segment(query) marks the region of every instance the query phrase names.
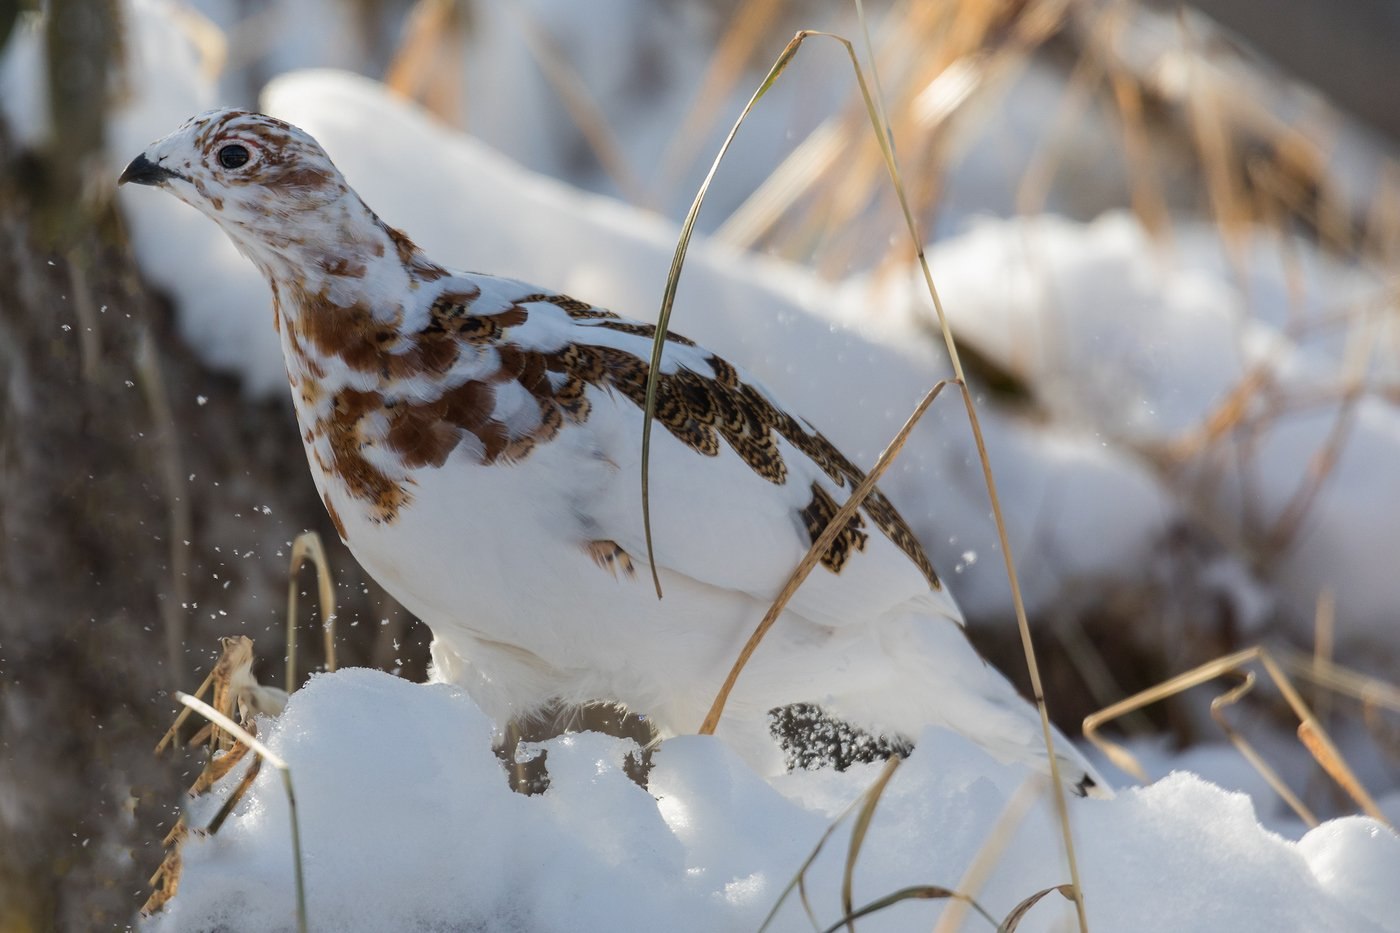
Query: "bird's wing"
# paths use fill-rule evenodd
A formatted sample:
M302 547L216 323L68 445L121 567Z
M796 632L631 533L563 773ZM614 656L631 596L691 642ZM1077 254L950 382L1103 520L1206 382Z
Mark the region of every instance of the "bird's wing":
M656 565L712 586L748 593L761 600L771 600L864 474L803 419L794 415L748 374L680 336L667 336L649 458L651 521ZM511 343L546 354L553 384L572 373L587 385L589 408L576 427L587 432L588 454L616 467L593 476L571 505L591 535L618 543L643 568L647 557L640 493L642 410L654 329L558 295L543 295L518 282L474 276L482 292L472 310L510 306L528 311L528 319L511 328ZM877 492L865 503L789 604L792 610L824 625L863 621L912 601L960 623L961 615L912 533L891 504Z

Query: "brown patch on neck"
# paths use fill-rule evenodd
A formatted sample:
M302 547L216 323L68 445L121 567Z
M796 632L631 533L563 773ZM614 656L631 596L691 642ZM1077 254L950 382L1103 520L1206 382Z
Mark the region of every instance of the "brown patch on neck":
M328 493L323 493L323 503L334 527L342 542L348 542L348 537L345 525L334 505Z
M392 242L402 265L409 273L410 279L419 283L429 283L448 276L447 270L430 260L426 256L405 233L384 223L378 216L370 212L374 221Z
M520 308L486 316L470 315L469 308L480 292L459 292L442 295L432 306L429 325L417 333L402 334L403 309L395 309L393 316L381 321L363 301L344 308L334 305L321 294L313 295L301 291L295 303L299 335L321 356L336 358L353 370L374 374L387 381L422 375L442 375L449 371L464 352L463 344L482 346L500 340L508 327L523 323L527 315Z
M365 416L383 409L384 399L380 393L347 389L336 394L332 401L331 412L323 424L330 443L333 473L344 482L352 496L370 505L372 517L378 521L391 521L411 497L401 483L393 480L368 460L364 452L371 444L362 429Z
M337 307L321 294L313 295L301 290L293 305L298 313L289 322L300 337L322 356L338 358L353 370L372 371L378 367L379 356L387 354L387 348L398 341L397 325L403 316L400 310L389 320L382 322L376 320L370 307L362 302L346 307Z

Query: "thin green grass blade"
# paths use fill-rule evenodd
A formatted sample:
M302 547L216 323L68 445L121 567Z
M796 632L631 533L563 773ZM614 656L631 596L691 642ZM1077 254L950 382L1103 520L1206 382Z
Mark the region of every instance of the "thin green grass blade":
M892 134L878 94L872 95L851 42L838 34L803 29L790 41L732 128L688 212L668 276L653 346L645 400L641 471L644 532L655 585L660 599L661 589L655 562L650 517L648 478L651 427L655 409L658 382L656 378L679 277L701 204L721 161L746 116L791 61L804 40L815 35L835 40L845 49L916 252L917 259L936 312L954 373L953 382L959 385L983 471L1009 581L1051 769L1054 794L1072 881L1070 885L1081 933L1088 930L1063 784L1059 779L1049 720L1008 535L977 412L927 259L919 229L911 210L895 155ZM700 731L712 734L737 674L773 620L766 616L741 654ZM861 0L854 0L877 89L880 81ZM900 900L916 897L951 896L913 893L947 889L909 888L888 897ZM853 919L896 901L885 898L848 915ZM800 584L802 566L793 575ZM848 921L844 919L831 929L837 930Z
M700 187L685 218L667 278L657 323L650 361L643 412L644 416L641 464L641 498L647 557L658 599L663 595L655 560L650 513L649 488L649 463L651 431L655 410L659 382L658 375L665 343L665 339L684 262L701 207L719 166L743 122L756 104L768 91L793 58L804 37L804 33L798 33L785 48L746 105L727 136Z
M846 48L911 238L915 247L920 268L937 315L947 351L960 387L988 493L1010 588L1035 702L1039 713L1051 773L1052 793L1062 834L1080 933L1089 932L1069 818L1065 787L1060 775L1043 688L1005 521L977 412L939 294L933 279L921 236L903 185L880 95L872 97L851 43L842 37L831 36ZM873 79L879 88L879 75L861 0L854 0L861 25Z
M860 798L856 799L828 826L805 861L781 893L757 933L765 933L790 894L795 888L799 889L804 908L815 930L819 932L820 926L805 893L805 874L816 859L831 836L838 827L854 809Z
M848 933L855 933L853 910L853 877L856 864L877 805L894 773L903 759L893 754L887 761L876 781L863 796L863 802L853 826L843 873L842 890L842 906L848 918Z
M921 885L902 888L875 900L849 913L827 929L822 933L840 933L842 926L848 926L855 920L870 915L900 902L913 899L927 900L942 899L950 899L964 901L991 923L996 921L976 901L960 893L943 887L931 885Z
M1038 892L1026 898L1011 911L1006 918L997 928L997 933L1014 933L1025 916L1036 904L1046 896L1052 893L1058 892L1067 900L1073 902L1075 899L1073 886L1069 884L1062 884Z

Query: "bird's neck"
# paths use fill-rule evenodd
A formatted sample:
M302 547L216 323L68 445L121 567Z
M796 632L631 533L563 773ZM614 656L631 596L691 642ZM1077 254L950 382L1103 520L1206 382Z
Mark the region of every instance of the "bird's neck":
M413 297L423 286L447 275L446 270L429 260L407 236L384 223L351 191L344 196L318 207L312 214L293 217L271 229L259 224L260 229L233 231L235 240L269 280L279 298L279 311L285 316L296 316L305 304L315 305L318 310L367 308L376 319L386 321L402 317L405 297Z
M314 382L330 392L349 385L367 389L381 370L380 358L395 353L404 339L424 326L433 283L449 274L430 260L408 237L384 223L351 192L345 197L318 210L316 218L298 218L284 227L298 232L296 237L261 238L253 249L246 250L270 282L274 295L276 319L294 395Z

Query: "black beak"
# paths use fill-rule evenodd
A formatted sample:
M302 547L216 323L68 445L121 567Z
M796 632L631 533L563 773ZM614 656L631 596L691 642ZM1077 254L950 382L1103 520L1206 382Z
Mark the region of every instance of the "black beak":
M143 154L138 156L128 165L119 178L118 184L134 183L145 185L159 185L169 178L175 176L173 172L148 159Z

